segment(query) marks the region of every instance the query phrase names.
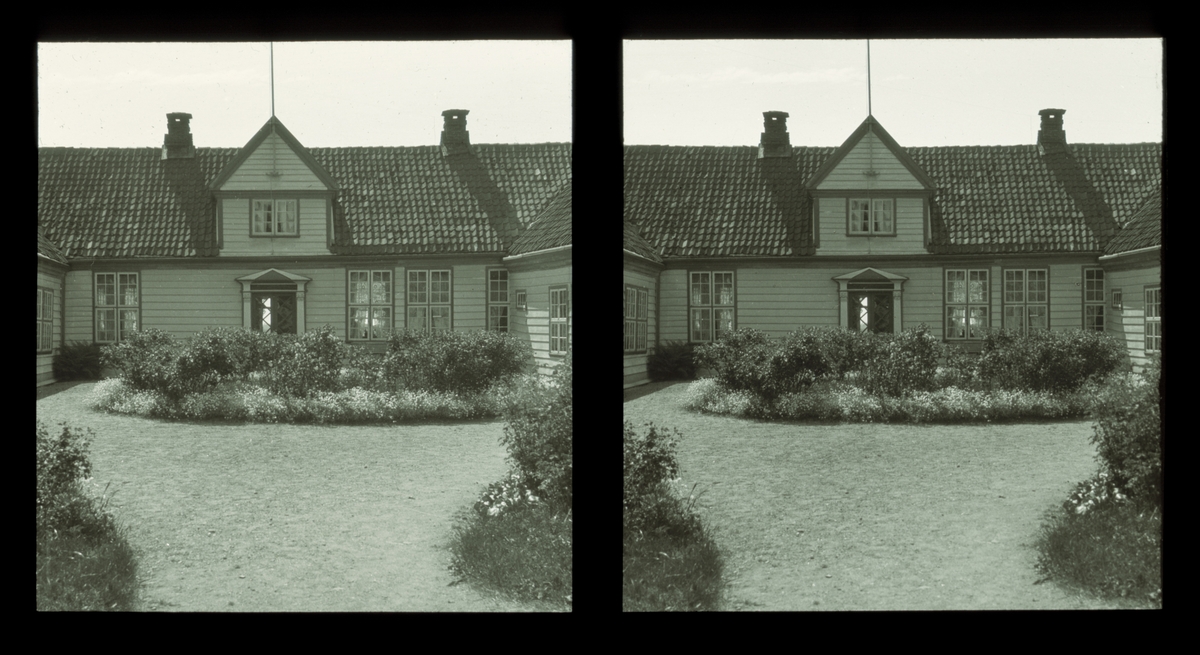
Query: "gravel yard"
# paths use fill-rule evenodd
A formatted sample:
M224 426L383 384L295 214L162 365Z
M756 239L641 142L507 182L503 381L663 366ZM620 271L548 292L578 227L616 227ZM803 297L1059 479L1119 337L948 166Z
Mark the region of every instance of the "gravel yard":
M192 611L533 611L539 609L458 584L449 570L449 544L455 515L472 504L487 484L506 474L505 450L499 443L503 422L487 421L395 426L315 426L175 423L94 412L86 407L86 396L94 384L86 382L37 400L37 416L42 422L92 428L96 435L90 451L96 488L108 486L113 512L130 530L130 541L140 555L143 610Z
M1050 581L1037 584L1035 539L1043 514L1065 500L1074 483L1089 477L1096 468L1088 421L992 425L943 426L775 423L693 413L681 408L687 382L627 392L624 413L642 433L647 421L683 434L678 450L684 494L699 481L697 509L726 554L725 610L907 610L1102 609L1116 605L1066 592Z

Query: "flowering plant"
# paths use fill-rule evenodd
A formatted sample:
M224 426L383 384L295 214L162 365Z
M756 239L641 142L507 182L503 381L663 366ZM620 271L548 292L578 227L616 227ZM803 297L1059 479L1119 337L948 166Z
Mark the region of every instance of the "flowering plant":
M474 504L474 509L478 514L493 517L499 516L501 513L539 502L539 498L533 492L522 474L518 472L511 472L507 477L499 481L491 483L478 501Z

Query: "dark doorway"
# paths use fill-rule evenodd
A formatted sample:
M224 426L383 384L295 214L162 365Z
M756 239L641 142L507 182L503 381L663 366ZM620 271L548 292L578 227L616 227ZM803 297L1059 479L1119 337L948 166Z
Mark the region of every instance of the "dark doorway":
M268 332L280 334L296 334L297 330L296 292L270 292L268 293L253 293L251 303L252 313L251 328L258 332Z
M849 313L847 325L854 331L893 334L893 291L857 291L851 290L849 294Z

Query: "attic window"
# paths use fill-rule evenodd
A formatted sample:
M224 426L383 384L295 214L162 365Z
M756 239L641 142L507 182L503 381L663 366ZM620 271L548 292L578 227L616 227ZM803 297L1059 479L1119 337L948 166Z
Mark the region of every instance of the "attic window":
M298 235L297 218L297 200L252 200L252 219L251 234L257 236Z

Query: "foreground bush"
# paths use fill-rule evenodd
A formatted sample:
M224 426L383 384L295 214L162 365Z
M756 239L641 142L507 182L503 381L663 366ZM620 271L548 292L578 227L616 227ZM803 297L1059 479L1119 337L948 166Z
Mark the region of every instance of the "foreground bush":
M401 330L391 335L383 365L386 378L399 388L439 391L477 392L527 370L532 362L532 353L528 343L507 333L488 331L421 331Z
M132 610L136 599L136 561L123 530L101 504L88 494L85 487L91 468L86 451L92 434L61 425L61 433L54 435L39 421L36 426L37 438L37 610L46 611Z
M624 426L624 466L623 611L678 611L718 609L723 565L721 555L711 535L693 510L696 498L694 485L687 501L675 495L671 480L679 473L675 452L678 434L672 437L650 426L646 435L638 435L628 420Z
M54 355L52 367L55 380L59 382L74 380L96 380L100 378L101 372L101 348L99 344L77 342L61 346L58 353Z
M1160 399L1161 360L1153 358L1140 377L1134 376L1119 379L1104 387L1096 398L1095 409L1097 418L1092 439L1097 448L1102 470L1122 492L1133 498L1161 507L1163 498L1162 449L1163 427L1160 414Z
M554 371L550 379L543 384L529 384L519 392L508 398L502 442L508 450L508 457L514 470L525 478L537 494L558 511L567 511L572 505L573 482L572 425L573 404L572 399L572 365L569 355Z

